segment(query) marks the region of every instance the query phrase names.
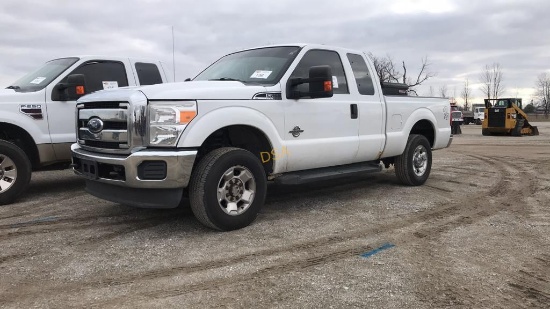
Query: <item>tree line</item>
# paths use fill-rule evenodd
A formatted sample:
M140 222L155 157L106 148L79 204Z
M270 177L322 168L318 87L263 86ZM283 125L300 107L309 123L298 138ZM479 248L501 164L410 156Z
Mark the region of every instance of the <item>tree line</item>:
M436 73L432 71L428 56L422 57L414 74L403 60L397 65L389 54L383 57L376 56L372 53L368 54L374 64L375 70L381 82L400 83L409 85L409 95L418 95L417 88L431 78L435 77ZM500 63L493 63L484 67L479 77L480 90L486 99L495 99L503 96L506 90L503 81L504 75ZM538 102L528 104L525 108L527 112L534 112L537 105L539 106L547 116L550 112L550 75L546 73L542 73L537 78L535 85L535 93L534 98ZM463 85L460 95L464 103L463 106L464 110L469 110L471 104L472 94L469 78L466 78ZM454 100L456 96L456 92L449 98L447 85L442 85L438 90L438 96ZM436 96L433 86L430 86L428 96Z

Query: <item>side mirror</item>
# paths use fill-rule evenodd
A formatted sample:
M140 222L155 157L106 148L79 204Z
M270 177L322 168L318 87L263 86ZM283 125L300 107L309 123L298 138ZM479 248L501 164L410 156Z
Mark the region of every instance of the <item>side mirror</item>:
M57 90L59 100L64 101L68 101L77 100L81 97L86 94L86 82L84 74L72 74L67 77L67 83L60 83L56 85L54 90Z
M326 65L314 66L309 69L309 78L305 79L301 78L291 78L287 83L287 99L298 99L302 97L319 98L333 97L332 72L330 66ZM309 84L309 92L301 92L295 88L299 85L306 83Z

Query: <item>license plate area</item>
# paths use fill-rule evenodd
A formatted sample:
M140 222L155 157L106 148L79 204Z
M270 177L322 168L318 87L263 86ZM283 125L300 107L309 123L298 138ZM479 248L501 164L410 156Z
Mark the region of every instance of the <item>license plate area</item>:
M80 161L79 170L82 175L83 176L89 179L94 179L94 180L98 178L98 166L97 162L88 160L84 160L80 159Z

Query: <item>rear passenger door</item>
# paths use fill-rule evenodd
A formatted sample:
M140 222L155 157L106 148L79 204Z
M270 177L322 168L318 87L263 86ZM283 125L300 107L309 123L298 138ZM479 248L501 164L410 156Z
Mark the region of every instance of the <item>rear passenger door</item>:
M346 53L347 61L345 63L349 65L350 73L350 96L353 104L357 104L359 128L359 147L355 161L357 162L374 160L378 158L383 150L385 139L385 113L384 102L382 94L378 93L373 83L372 72L375 72L370 69L362 54Z
M298 77L309 78L309 68L313 66L328 65L332 68L334 97L313 99L309 98L301 98L297 100L287 100L285 106L285 135L286 149L281 150L275 149L276 154L282 152L287 156L287 170L291 171L346 164L355 161L359 143L358 138L359 121L352 114L351 108L352 100L348 86L348 79L346 75L340 53L330 50L313 49L306 52L291 73L290 78ZM298 85L298 90L308 92L308 84Z

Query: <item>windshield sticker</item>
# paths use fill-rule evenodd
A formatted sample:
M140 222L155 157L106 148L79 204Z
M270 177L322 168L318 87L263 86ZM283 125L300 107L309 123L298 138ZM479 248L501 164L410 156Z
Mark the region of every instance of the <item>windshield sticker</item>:
M37 85L44 81L47 78L45 77L36 77L35 79L30 82L30 84L35 84Z
M339 87L338 85L338 81L336 76L332 76L332 78L333 88L337 88Z
M116 81L104 81L102 82L103 86L103 89L113 89L118 88L118 82Z
M272 72L273 71L260 70L256 70L250 77L250 78L267 79Z

